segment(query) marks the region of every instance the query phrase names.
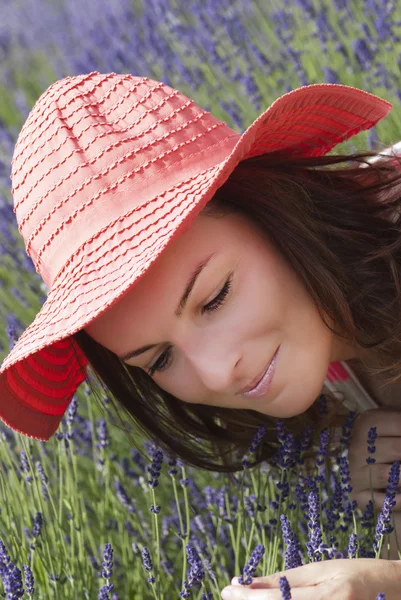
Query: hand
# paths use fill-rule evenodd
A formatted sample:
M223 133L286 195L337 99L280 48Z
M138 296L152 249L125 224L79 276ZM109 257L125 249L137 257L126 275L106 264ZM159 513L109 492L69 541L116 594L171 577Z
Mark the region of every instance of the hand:
M223 589L221 593L222 600L283 600L279 582L280 576L285 575L291 588L291 600L375 600L380 592L385 593L386 600L399 600L400 596L401 566L401 561L392 561L380 559L364 559L335 559L312 563L277 573L267 577L255 577L249 586L234 584L235 578L231 581L232 585Z
M393 462L401 459L401 412L386 408L368 410L361 414L356 420L352 431L348 455L352 490L350 498L357 501L359 507L364 510L372 497L370 489L369 468L371 469L374 507L376 513L380 511L383 507L390 468ZM368 446L367 441L369 429L375 425L377 429L376 452L372 455L368 455ZM393 512L401 512L401 504L396 497L397 503L393 508ZM376 463L369 466L365 461L370 456L376 459Z
M355 500L363 511L372 496L370 489L369 466L365 461L368 456L367 439L370 427L377 427L376 452L372 455L377 461L371 465L372 473L372 484L374 504L374 513L379 513L383 506L385 495L385 489L388 483L388 475L393 461L401 459L401 412L388 408L367 410L356 419L352 433L349 450L349 460L351 483L353 489L350 495L351 500ZM401 548L401 501L396 496L396 504L393 508L393 519L394 531L384 538L380 558L392 560L397 560L401 557L398 552L398 544ZM390 544L390 554L388 550L388 544Z

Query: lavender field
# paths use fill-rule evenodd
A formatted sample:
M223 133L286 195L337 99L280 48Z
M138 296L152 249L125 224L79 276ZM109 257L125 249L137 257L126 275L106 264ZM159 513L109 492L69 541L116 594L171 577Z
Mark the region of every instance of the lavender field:
M354 417L350 412L329 471L324 466L328 439L324 430L316 454L316 477L301 477L304 452L310 432L298 441L285 431L285 421L277 421L277 438L281 445L274 462L252 469L252 459L265 432L261 428L243 461L244 471L235 475L235 484L224 474L198 471L173 456L165 456L157 446L134 431L127 417L126 426L139 442L133 449L106 397L99 404L84 382L77 392L56 435L48 442L40 442L21 435L0 423L0 598L74 600L78 598L108 600L192 598L198 600L216 600L234 576L255 577L314 561L358 557L378 558L385 544L391 516L386 513L378 523L369 507L364 512L351 501L346 452ZM2 7L0 38L0 360L4 359L45 302L47 291L26 252L14 218L10 176L13 148L20 130L37 98L57 79L93 71L130 73L160 80L177 89L241 133L279 96L297 87L317 83L340 83L364 89L393 103L393 112L376 127L336 147L334 152L370 149L378 139L388 146L401 140L401 10L397 3L380 0L298 0L289 4L279 0L134 0L17 0ZM395 464L388 490L389 502L393 499L399 478L399 465ZM324 396L318 401L325 412ZM292 597L283 589L283 599Z

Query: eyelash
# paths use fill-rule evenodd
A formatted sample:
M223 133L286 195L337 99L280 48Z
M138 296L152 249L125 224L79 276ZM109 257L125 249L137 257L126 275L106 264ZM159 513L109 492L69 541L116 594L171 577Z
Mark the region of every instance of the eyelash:
M206 305L202 307L202 314L206 313L204 312L210 313L217 310L219 308L224 304L226 300L230 290L232 281L232 275L230 275L224 286L216 297ZM171 347L169 347L148 370L149 375L153 376L156 371L164 371L170 366L171 362L172 355L171 351Z

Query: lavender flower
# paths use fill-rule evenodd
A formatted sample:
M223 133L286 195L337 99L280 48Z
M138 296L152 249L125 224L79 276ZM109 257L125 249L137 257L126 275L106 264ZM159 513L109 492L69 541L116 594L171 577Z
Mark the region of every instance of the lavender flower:
M296 535L293 531L290 523L287 517L283 513L280 518L283 535L284 542L286 546L285 557L285 565L284 569L286 570L297 567L302 565L302 560L300 550L300 545Z
M297 464L301 465L304 464L304 460L302 456L302 453L309 448L310 444L313 434L313 427L309 422L304 430L303 430L297 443Z
M23 472L27 472L27 473L31 472L30 464L29 464L26 453L25 451L21 451L20 455L21 461L21 471ZM31 475L27 475L26 480L29 483L33 481L33 477Z
M128 512L132 513L136 512L135 508L132 503L128 496L128 495L123 485L117 480L115 480L115 485L116 493L117 497L123 505L127 508Z
M162 451L158 450L155 454L151 466L146 467L147 472L151 475L152 479L148 480L149 487L154 488L159 485L158 477L160 476L163 459L163 455Z
M320 434L320 440L319 447L317 452L316 465L319 469L319 474L315 477L317 482L325 483L324 468L322 468L324 464L324 460L327 454L330 437L329 432L326 427Z
M265 552L265 548L262 544L258 544L252 553L247 565L243 568L243 574L238 577L238 583L242 585L248 585L252 583L252 578L255 572L257 567Z
M30 567L29 566L24 564L23 566L25 579L26 593L33 596L34 592L34 577Z
M102 577L106 579L110 578L112 575L113 560L112 562L113 555L113 550L110 543L106 543L104 547L104 560L102 563Z
M251 466L251 462L248 460L247 455L250 454L254 457L262 442L267 430L267 425L263 425L258 428L256 433L252 439L249 447L248 452L242 459L242 464L244 468L248 468Z
M356 411L349 411L349 412L342 427L342 437L340 438L340 442L343 446L343 448L348 448L350 442L352 429L357 415Z
M153 570L153 566L150 554L148 549L145 545L142 550L142 560L144 568L148 571L152 571ZM150 583L154 583L155 582L155 578L153 575L148 577L147 581Z
M289 583L285 575L280 577L279 584L282 595L282 600L290 600L292 599L291 590Z
M368 453L372 454L376 452L376 447L374 446L377 436L377 427L375 426L370 428L368 434ZM367 464L374 464L376 461L376 459L371 457L367 457L366 460Z
M357 548L357 537L355 533L351 532L349 539L348 554L348 558L356 558Z
M11 563L9 563L7 572L3 576L2 578L4 589L7 595L6 596L7 600L16 600L24 595L24 590L22 580L22 574L20 569Z
M309 529L309 540L306 544L309 558L311 558L312 562L316 560L317 562L321 561L321 556L315 556L317 552L320 552L322 541L322 535L320 523L319 504L319 496L317 490L312 490L309 495L309 515L310 519L308 523Z
M380 553L382 540L383 535L392 533L394 529L391 523L392 508L396 503L395 497L400 478L400 461L396 461L391 464L389 479L389 483L386 489L386 494L382 510L381 511L377 522L375 540L373 546L376 556Z
M188 562L190 566L188 575L188 579L184 580L183 584L184 588L180 593L180 597L184 598L188 598L190 595L189 589L193 587L194 584L199 583L204 579L205 575L202 562L195 548L191 545L187 545L186 548Z

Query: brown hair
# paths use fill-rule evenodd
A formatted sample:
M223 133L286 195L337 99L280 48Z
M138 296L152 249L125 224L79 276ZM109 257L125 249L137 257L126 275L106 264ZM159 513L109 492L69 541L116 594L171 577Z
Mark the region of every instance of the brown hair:
M392 383L401 376L401 290L400 286L401 246L399 206L401 202L401 163L397 158L381 155L379 160L371 162L365 159L377 157L380 153L372 151L362 153L289 159L279 152L254 157L241 162L202 211L214 219L233 211L246 215L258 223L300 276L324 319L329 314L336 329L324 321L331 331L361 348L361 360L373 375L382 373L386 375L386 383ZM117 400L114 408L119 416L117 405L123 406L135 429L157 443L161 449L182 459L186 464L213 471L234 472L242 469L242 458L258 428L265 423L267 431L254 462L268 461L277 450L276 419L252 410L225 408L183 402L160 388L144 370L124 364L115 354L93 340L85 331L81 330L73 336L89 361L88 376L92 371L96 378L88 382L95 396L98 392L92 383L98 382L111 400ZM298 437L308 424L313 427L314 436L305 457L311 457L320 431L328 426L332 444L346 413L341 403L323 386L323 392L328 400L329 414L322 420L317 401L303 414L285 419L286 429ZM141 451L133 438L129 439Z

